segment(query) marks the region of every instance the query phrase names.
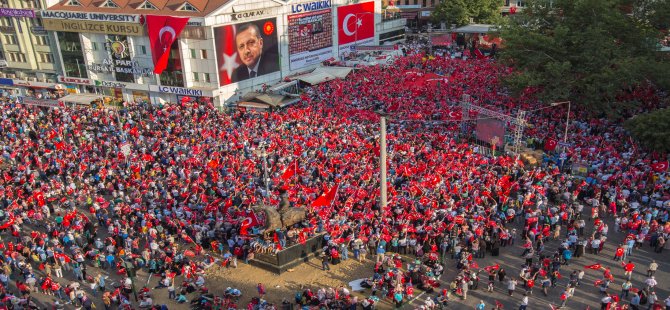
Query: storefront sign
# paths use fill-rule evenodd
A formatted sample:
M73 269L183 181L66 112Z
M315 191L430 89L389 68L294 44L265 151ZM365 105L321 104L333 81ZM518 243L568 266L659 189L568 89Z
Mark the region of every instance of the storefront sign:
M293 4L292 6L291 13L298 13L314 11L326 9L331 8L331 0L320 0L322 1L317 1L305 3Z
M43 19L77 20L95 21L104 22L129 23L139 23L140 15L128 14L95 13L83 12L57 11L42 11L41 15Z
M106 87L113 88L125 88L126 85L124 83L113 81L100 81L96 80L95 83L96 86Z
M262 9L260 10L248 11L236 13L231 14L232 19L233 21L237 21L249 19L263 16L269 14L269 10Z
M14 84L12 79L4 78L0 78L0 85L2 85L13 86Z
M154 73L152 68L141 67L137 61L130 60L116 59L104 59L102 64L96 63L86 65L87 69L94 72L106 73L110 73L114 72L121 73L133 74L143 76L150 76Z
M59 107L59 104L57 100L47 99L39 99L28 97L24 97L21 103L28 105L32 105L46 107L52 108Z
M91 79L72 77L58 76L57 79L59 83L66 83L84 85L95 85L95 83Z
M164 93L168 93L180 95L183 95L199 97L203 96L203 91L201 90L190 89L178 87L164 86L158 86L158 91Z
M396 45L389 45L375 46L365 45L361 45L359 46L352 46L352 50L357 51L391 51L398 50L398 46Z
M87 21L81 20L65 20L47 19L43 21L45 31L46 30L71 32L92 33L105 34L126 35L139 36L144 35L144 27L138 24L128 23Z
M30 31L34 34L39 35L43 35L47 34L47 32L44 28L43 26L34 26L30 28Z
M58 85L57 84L52 83L40 82L27 81L25 80L13 79L13 84L16 86L32 87L39 88L49 88L56 89ZM60 86L62 87L62 85L59 85Z
M35 14L33 10L31 9L20 9L4 8L0 8L0 17L24 17L35 18Z

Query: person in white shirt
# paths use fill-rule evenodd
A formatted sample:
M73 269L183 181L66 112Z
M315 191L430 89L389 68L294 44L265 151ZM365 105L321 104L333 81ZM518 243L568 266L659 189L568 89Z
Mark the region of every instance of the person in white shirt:
M647 291L650 291L654 289L657 284L657 282L654 277L655 276L651 276L651 277L644 281L647 286Z
M525 292L523 299L522 297L521 303L519 307L519 310L526 310L527 307L529 302L528 294L526 293Z

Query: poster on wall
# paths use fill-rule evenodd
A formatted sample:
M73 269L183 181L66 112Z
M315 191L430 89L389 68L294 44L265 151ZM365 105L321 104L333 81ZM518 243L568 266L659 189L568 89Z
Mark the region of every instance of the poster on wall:
M370 45L374 43L375 26L374 21L374 2L368 2L351 5L337 7L338 33L338 38L339 54L341 55L352 51L351 47L357 45Z
M322 62L331 57L332 51L332 14L330 9L322 10L290 15L288 17L289 51L290 70L294 70Z
M214 35L217 57L217 64L219 75L220 86L223 86L279 71L278 41L276 30L276 18L265 19L223 26L214 28Z

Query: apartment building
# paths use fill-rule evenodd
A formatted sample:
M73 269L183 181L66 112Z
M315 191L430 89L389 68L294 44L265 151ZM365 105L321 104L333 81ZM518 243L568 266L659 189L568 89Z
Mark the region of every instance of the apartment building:
M50 41L47 32L43 26L40 11L46 7L46 0L0 0L0 59L0 86L5 90L18 90L18 85L24 92L38 92L48 90L54 90L61 88L56 83L56 70ZM10 91L10 95L18 93Z

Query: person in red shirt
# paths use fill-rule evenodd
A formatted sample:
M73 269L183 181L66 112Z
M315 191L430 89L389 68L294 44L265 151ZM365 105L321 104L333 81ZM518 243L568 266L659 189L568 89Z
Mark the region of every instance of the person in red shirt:
M621 243L617 248L615 252L615 254L613 258L614 261L618 261L622 260L624 252L623 246Z
M632 262L632 261L628 260L630 261L626 264L622 263L622 265L625 271L624 274L627 278L629 280L631 279L633 270L634 270L635 266Z

